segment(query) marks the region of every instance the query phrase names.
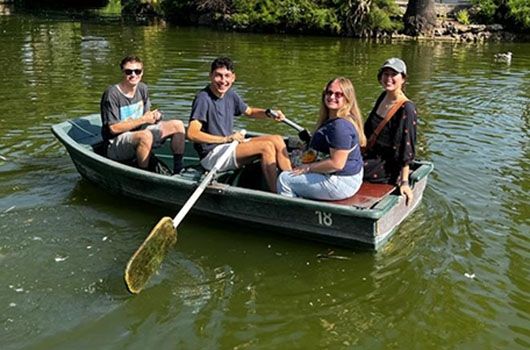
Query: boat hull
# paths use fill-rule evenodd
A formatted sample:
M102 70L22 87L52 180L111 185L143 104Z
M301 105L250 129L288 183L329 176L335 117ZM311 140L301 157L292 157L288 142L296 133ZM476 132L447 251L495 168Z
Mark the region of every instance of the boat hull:
M279 232L300 238L315 240L335 245L348 246L364 246L376 250L382 247L395 231L397 227L420 203L429 175L433 168L431 163L418 164L412 178L414 199L410 205L405 205L404 198L398 195L389 195L369 209L298 198L289 198L257 189L234 186L220 182L215 182L207 188L192 210L195 214L206 215L225 220L241 222L245 224ZM100 125L99 116L93 115L54 125L52 131L65 147L78 171L84 178L106 190L174 210L179 210L195 189L198 183L198 178L189 178L185 176L166 176L145 171L110 160L98 154L94 150L101 141L99 133ZM191 146L187 144L186 161L193 162L194 156Z

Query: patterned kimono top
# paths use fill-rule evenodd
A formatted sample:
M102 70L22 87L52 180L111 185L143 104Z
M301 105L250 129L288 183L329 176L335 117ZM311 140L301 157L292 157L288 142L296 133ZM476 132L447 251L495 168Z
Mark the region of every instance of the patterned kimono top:
M363 154L364 164L364 180L371 182L380 183L399 184L401 169L406 165L410 164L415 159L415 149L417 126L417 114L415 104L408 100L395 114L385 126L379 135L374 146ZM377 100L364 126L364 130L368 140L384 117L377 114L376 112L385 95L384 91Z

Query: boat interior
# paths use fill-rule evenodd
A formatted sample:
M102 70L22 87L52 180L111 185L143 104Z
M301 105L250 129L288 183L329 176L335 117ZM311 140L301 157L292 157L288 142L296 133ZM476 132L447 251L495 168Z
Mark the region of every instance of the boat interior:
M267 191L267 187L258 158L251 163L244 166L238 169L219 173L214 180L216 183L223 184L262 191ZM348 206L353 206L361 208L370 208L392 193L396 193L396 187L392 185L382 184L374 184L365 182L354 196L341 200L331 202L336 204ZM99 131L94 130L95 125L80 125L78 123L72 123L75 127L70 130L72 138L76 139L78 143L103 156L101 137ZM186 141L186 146L184 158L184 170L178 176L192 180L199 181L206 171L200 165L198 156L191 143ZM163 147L159 148L153 155L168 171L170 174L169 167L172 162L172 156L167 142ZM292 144L299 144L299 142L293 142L292 137L284 138L289 152L293 152ZM413 171L422 164L415 164L411 170ZM128 165L134 166L134 162L129 162ZM80 137L79 133L85 134ZM252 137L254 135L250 134L248 136ZM73 134L77 134L76 138Z
M259 159L255 159L254 161L235 170L222 172L217 174L214 181L218 183L250 189L262 191L267 191L267 184L261 169L261 165ZM328 201L335 204L363 208L370 208L382 200L382 199L396 191L396 186L385 184L376 184L364 182L359 191L353 196L342 200ZM197 181L204 175L205 169L201 166L194 150L188 142L186 145L184 170L178 175ZM170 160L166 154L157 152L157 157L163 160L166 165L170 164ZM288 146L288 152L290 153L294 150L289 145L297 143L291 142L287 137L285 141Z

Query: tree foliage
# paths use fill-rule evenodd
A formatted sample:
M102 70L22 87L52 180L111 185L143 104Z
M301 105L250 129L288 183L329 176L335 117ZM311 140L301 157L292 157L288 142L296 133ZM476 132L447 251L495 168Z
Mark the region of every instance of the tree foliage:
M335 10L330 6L330 1L292 0L277 1L271 0L233 0L233 15L227 19L229 23L236 27L245 29L255 27L271 31L283 31L292 32L303 31L329 33L340 33L340 25Z
M122 12L125 14L131 14L137 16L156 16L160 11L161 13L160 4L161 0L121 0L122 8Z
M394 0L349 0L345 1L337 0L336 3L339 10L343 33L350 36L362 36L367 37L382 32L391 32L402 29L402 25L397 19L399 16L399 9Z
M239 0L161 0L166 17L180 23L198 23L205 22L212 23L242 30L251 30L255 29L274 32L304 32L330 34L338 34L352 36L369 36L375 33L399 30L402 26L397 19L399 15L399 10L394 0Z
M476 10L476 19L486 23L501 23L515 31L524 31L530 29L530 1L526 0L471 0Z
M530 1L526 0L508 0L508 6L510 13L511 17L512 17L526 29L530 29Z

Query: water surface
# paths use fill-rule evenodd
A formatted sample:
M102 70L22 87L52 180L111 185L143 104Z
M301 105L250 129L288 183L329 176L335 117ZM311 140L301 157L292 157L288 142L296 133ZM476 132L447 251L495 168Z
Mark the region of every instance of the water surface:
M200 348L269 349L274 348L525 349L530 347L530 277L529 198L530 43L472 45L428 42L373 43L339 38L226 33L203 29L156 26L135 27L126 25L15 15L0 17L1 74L0 161L0 341L3 349L91 349ZM148 288L138 296L128 296L121 279L126 260L161 216L177 214L105 192L80 178L63 147L52 136L49 126L73 117L98 112L102 90L121 79L117 63L127 53L139 54L145 61L144 80L148 82L153 102L170 118L187 120L194 93L206 84L210 61L220 55L229 55L237 61L237 90L252 106L281 108L288 117L310 129L316 120L320 90L333 75L345 75L354 81L363 114L367 115L380 91L376 79L377 69L387 57L400 56L409 64L408 96L416 102L420 116L419 157L436 164L422 203L380 253L342 249L189 215L179 229L179 241ZM237 124L249 130L285 134L294 133L283 124L242 119ZM493 54L509 50L515 55L511 65L494 63ZM317 258L331 250L346 260Z

